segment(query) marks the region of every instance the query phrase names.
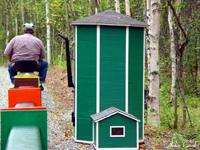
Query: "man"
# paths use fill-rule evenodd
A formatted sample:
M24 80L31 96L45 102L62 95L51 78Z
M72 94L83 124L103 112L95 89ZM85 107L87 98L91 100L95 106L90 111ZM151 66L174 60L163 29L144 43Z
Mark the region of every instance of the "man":
M35 61L38 63L39 69L39 74L40 80L43 84L45 81L45 80L48 68L48 63L42 59L46 58L45 57L45 53L44 46L41 40L33 35L34 34L33 25L32 23L25 23L23 27L24 34L23 35L15 36L8 44L4 52L4 53L7 57L10 63L8 65L8 70L12 84L14 81L14 77L16 74L16 72L13 67L14 66L16 62L23 61Z

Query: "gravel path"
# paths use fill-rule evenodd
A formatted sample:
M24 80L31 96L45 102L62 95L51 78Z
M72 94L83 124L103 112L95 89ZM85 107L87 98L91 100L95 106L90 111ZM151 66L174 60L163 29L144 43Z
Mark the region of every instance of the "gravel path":
M64 104L60 104L49 94L47 89L45 87L45 89L42 93L42 97L43 105L47 107L48 111L48 144L49 150L93 150L93 148L91 145L87 145L76 143L74 141L72 136L72 132L71 115L71 109L61 109L61 105L65 105ZM12 84L10 83L9 76L7 70L7 68L0 66L0 88L1 86L0 95L0 107L7 107L7 93L8 89L12 87ZM62 108L66 108L68 107L63 106L62 107Z
M10 82L9 76L7 72L7 68L0 66L0 105L1 109L3 107L7 107L7 98L8 100L7 95L8 92L7 92L10 87L12 87L12 84Z

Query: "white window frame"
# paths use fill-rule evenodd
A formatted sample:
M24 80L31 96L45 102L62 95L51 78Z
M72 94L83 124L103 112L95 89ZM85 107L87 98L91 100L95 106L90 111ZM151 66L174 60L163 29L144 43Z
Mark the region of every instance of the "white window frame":
M110 137L125 137L125 126L110 126ZM123 128L123 135L112 135L112 128Z

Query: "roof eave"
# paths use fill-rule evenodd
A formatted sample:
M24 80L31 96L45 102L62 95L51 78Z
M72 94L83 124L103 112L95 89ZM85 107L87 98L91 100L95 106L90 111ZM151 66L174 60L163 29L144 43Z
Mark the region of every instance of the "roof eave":
M82 23L78 22L80 23L73 22L75 23L70 24L74 26L83 25L90 25L103 26L114 26L127 27L136 27L145 28L148 26L146 24L142 25L130 25L116 24L110 24L96 23Z

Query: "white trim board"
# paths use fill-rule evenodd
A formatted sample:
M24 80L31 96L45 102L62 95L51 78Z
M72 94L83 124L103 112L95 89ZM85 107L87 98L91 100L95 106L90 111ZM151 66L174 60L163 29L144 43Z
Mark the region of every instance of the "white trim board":
M75 142L79 143L92 144L94 143L91 141L80 140L74 139Z
M128 88L129 84L128 86L129 82L128 83L129 79L129 74L128 76L129 70L129 27L126 27L126 64L125 79L125 110L128 114L128 90L129 90Z
M96 113L99 113L100 111L100 26L97 26L97 30L96 33L97 31L96 37L97 35L97 50L96 54L97 52L96 57L97 57L96 60L97 61L96 64Z
M94 136L95 128L95 124L96 123L92 122L92 141L94 144Z
M139 123L137 121L136 128L137 128L136 130L137 134L136 132L137 143L137 147L139 150Z
M144 142L144 140L139 140L139 144L145 143Z
M143 127L142 131L143 131L142 139L141 140L145 139L144 138L144 94L145 86L144 88L145 83L144 85L145 79L144 80L145 76L145 33L146 35L145 31L145 27L143 30L143 94L142 92L143 96L143 111L142 109L143 113L142 121L143 123ZM138 133L139 135L139 132Z
M77 26L75 26L75 107L74 111L75 115L75 128L74 133L75 131L74 136L76 140L77 138Z
M99 123L97 121L96 126L96 146L98 149L99 145Z

